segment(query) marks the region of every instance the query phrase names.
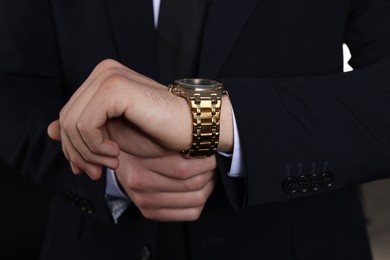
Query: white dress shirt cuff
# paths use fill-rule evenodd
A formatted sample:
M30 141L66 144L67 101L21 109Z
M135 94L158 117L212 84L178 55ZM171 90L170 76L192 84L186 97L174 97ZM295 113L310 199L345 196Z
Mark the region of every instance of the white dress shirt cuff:
M231 166L229 172L228 171L228 176L233 177L244 177L244 172L242 160L242 156L240 140L239 136L238 129L234 113L233 108L232 109L233 130L234 134L233 152L231 155L230 153L218 152L222 155L229 158L232 158Z
M118 182L117 182L114 170L107 168L106 171L106 193L108 196L126 199L129 199L127 195L123 193L123 192L119 186Z
M120 217L123 213L130 205L131 204L131 200L123 193L118 184L116 179L115 172L111 169L106 169L106 201L108 208L109 208L114 221L114 223L118 223L118 221Z

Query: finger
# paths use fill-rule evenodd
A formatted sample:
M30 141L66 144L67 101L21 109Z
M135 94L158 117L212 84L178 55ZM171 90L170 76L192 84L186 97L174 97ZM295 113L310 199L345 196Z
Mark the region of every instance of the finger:
M73 95L71 99L64 107L61 111L59 120L60 124L60 132L64 146L68 152L68 156L72 158L79 158L83 153L84 159L88 160L88 157L91 157L90 152L87 146L81 136L77 128L77 121L85 106L88 101L93 95L95 92L97 90L91 87L82 91L78 91L79 95Z
M180 154L173 154L171 155L167 155L163 160L159 158L152 158L144 159L143 162L148 168L158 173L168 177L181 180L191 178L195 176L207 172L216 170L217 165L215 156L206 157L200 158L190 158L192 159L185 158Z
M144 162L149 160L121 153L119 157L120 161L120 165L116 171L119 180L124 187L135 191L147 193L158 192L182 192L195 191L203 189L207 183L211 181L216 176L213 169L206 172L200 173L189 178L185 179L179 179L171 178L150 169L148 164ZM167 157L163 157L159 160L162 165L172 157L169 156Z
M66 143L65 146L70 144L76 149L69 149L69 154L76 150L82 155L84 159L93 163L99 163L104 164L104 162L96 161L102 158L94 155L95 152L94 147L90 147L85 141L79 130L78 124L78 120L84 109L99 89L106 78L114 77L111 74L115 75L114 70L123 71L124 66L112 60L107 60L102 62L97 66L95 68L91 74L78 90L74 94L62 110L60 114L60 118L61 126L65 129L64 131L68 137L69 142ZM100 143L102 151L104 151L104 155L116 157L119 153L119 148L114 142L108 141L104 138L102 138L100 131L98 135L99 138L94 140L99 143ZM108 167L113 168L115 165L109 163ZM110 158L105 159L105 161L113 159ZM81 129L83 129L83 124L81 124Z
M145 209L156 209L169 208L173 209L190 208L195 208L202 207L206 202L208 198L212 192L216 181L211 181L202 189L198 191L188 192L170 192L144 193L139 193L135 192L131 198L136 205L140 208Z
M88 102L77 120L77 129L83 141L90 151L94 153L109 156L118 156L120 151L119 146L113 141L105 137L104 126L110 118L120 117L128 104L128 95L126 95L124 86L129 82L123 77L113 77L108 79L102 84L100 88Z
M59 122L59 120L54 120L56 121L51 122L47 129L47 132L50 138L56 141L61 141L61 136L60 132L61 128Z
M152 210L148 209L142 210L141 211L144 217L148 219L156 221L169 222L195 221L198 220L202 212L203 208L204 207L200 207L196 208L177 209L165 208Z
M62 147L63 153L68 160L70 164L71 169L74 174L78 175L83 172L83 169L82 169L74 164L69 158L70 158L69 154L65 147L62 144ZM91 178L95 179L99 177L99 176L94 177L93 175L89 177L91 177ZM95 172L92 170L88 170L93 173ZM88 172L87 173L88 175Z
M108 91L109 93L101 95L99 89L109 86L109 89L114 88L118 85L122 85L127 78L122 75L126 72L135 75L138 81L146 81L146 77L129 70L115 62L104 62L95 69L91 75L75 94L61 112L60 118L62 127L64 128L69 141L72 145L83 157L86 161L103 164L111 168L116 168L117 165L104 163L96 160L101 160L101 155L116 157L119 153L119 148L116 143L106 138L102 132L102 126L108 119L106 115L111 113L109 110L110 102L106 102L113 95L115 99L115 92ZM89 127L91 122L95 122L89 115L85 116L86 120L80 120L86 107L91 107L92 115L98 115L100 120L97 121L99 125L95 129ZM122 113L120 106L118 111L115 108L113 113L110 117L120 116ZM103 161L112 160L112 158L107 158ZM106 63L115 63L109 65ZM112 70L107 73L108 69ZM72 153L73 149L68 152ZM114 100L114 104L118 103ZM100 107L100 110L95 109ZM92 101L97 100L97 102ZM95 104L89 105L91 103Z
M68 153L68 156L79 162L73 164L80 166L87 164L83 161L93 164L103 165L115 169L118 167L119 161L116 157L99 155L92 152L90 150L85 144L79 132L75 129L71 129L64 127L59 131L61 132L62 142Z
M74 163L70 162L70 165L73 173L77 175L81 173L82 171L83 170L73 164Z
M85 172L91 179L95 180L100 178L101 176L102 167L97 165L87 164L84 160L80 159L82 157L75 157L72 155L77 153L76 152L72 153L71 157L65 147L63 147L63 151L65 156L69 161L72 171L74 174L78 175L83 172Z
M202 190L209 182L213 181L215 175L213 171L211 171L194 176L191 178L183 180L180 180L168 178L160 174L156 174L155 172L146 171L141 173L129 173L129 175L135 175L137 176L130 177L128 181L126 186L134 191L143 192L150 192L148 193L157 192L186 192Z
M62 150L64 155L67 160L68 158L69 164L70 162L71 169L74 174L80 174L82 171L83 170L73 164L69 159L70 158L68 153L66 149L63 144L62 142Z
M75 100L71 108L63 113L60 118L61 128L61 134L63 137L67 137L66 142L64 144L65 147L70 146L74 149L68 149L69 155L76 158L81 155L85 161L95 164L103 165L114 169L118 166L118 162L117 157L119 153L119 149L113 141L109 142L110 146L108 147L103 146L103 149L106 149L106 154L100 155L97 153L86 144L79 130L80 126L78 124L79 117L82 112L95 92L93 91L86 91ZM76 150L78 153L73 154Z
M97 65L89 76L84 83L80 86L60 112L60 118L61 126L65 128L67 132L71 132L67 135L72 135L71 141L75 140L76 146L82 144L82 137L75 130L77 127L77 121L83 111L85 107L93 97L100 87L105 80L113 75L115 76L115 71L119 70L118 68L125 67L117 62L113 60L105 60Z
M83 126L83 129L79 128L85 141L91 149L100 152L104 152L103 145L109 146L109 142L105 143L102 139L101 127L106 123L108 119L121 116L133 124L140 129L155 142L161 146L161 144L168 144L164 150L171 151L179 151L185 149L188 145L184 145L190 138L184 137L180 134L177 136L180 141L170 142L173 131L183 132L181 127L175 128L166 124L170 119L173 113L177 112L177 97L168 92L166 88L162 89L156 89L149 84L157 84L151 80L146 84L142 84L129 78L118 76L106 79L85 108L79 119L78 124ZM188 123L185 128L191 128L191 123L187 112L185 113ZM183 131L191 135L190 129ZM172 111L172 113L164 113L164 111ZM149 154L146 156L155 156ZM188 104L186 108L188 111Z
M96 180L100 178L102 174L102 166L86 161L82 156L73 146L70 142L67 135L63 134L62 133L63 138L62 139L63 151L65 156L69 161L71 165L73 172L77 174L81 173L81 171L84 171L91 179Z

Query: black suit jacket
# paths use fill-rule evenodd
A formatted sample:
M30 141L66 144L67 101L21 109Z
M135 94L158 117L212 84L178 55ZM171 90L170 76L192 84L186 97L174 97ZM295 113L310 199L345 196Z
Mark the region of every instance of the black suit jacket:
M370 259L363 217L355 187L361 183L389 176L390 164L390 101L390 2L386 0L296 0L212 0L209 4L201 47L198 76L221 80L228 90L233 106L241 139L245 178L233 179L226 176L229 163L218 157L220 181L208 202L199 220L185 224L193 259ZM24 1L2 0L0 4L1 47L0 52L0 117L5 126L1 128L1 158L19 172L48 187L57 195L53 201L43 259L149 259L153 259L159 223L144 219L133 205L120 217L119 224L114 224L105 202L105 179L95 182L84 176L73 176L59 146L46 136L46 128L49 122L57 117L60 108L101 60L112 58L149 77L157 78L157 50L151 1L123 0L97 0L92 3L86 0L48 0ZM356 69L352 72L343 73L342 43L347 43L352 53L351 65Z

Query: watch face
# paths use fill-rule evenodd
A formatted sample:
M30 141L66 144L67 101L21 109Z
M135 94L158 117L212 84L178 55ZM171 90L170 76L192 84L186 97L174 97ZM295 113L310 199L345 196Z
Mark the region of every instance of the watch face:
M175 84L182 88L190 90L200 91L205 90L203 91L212 90L223 90L223 84L217 81L213 80L206 79L192 78L187 78L183 79L177 80L176 79Z

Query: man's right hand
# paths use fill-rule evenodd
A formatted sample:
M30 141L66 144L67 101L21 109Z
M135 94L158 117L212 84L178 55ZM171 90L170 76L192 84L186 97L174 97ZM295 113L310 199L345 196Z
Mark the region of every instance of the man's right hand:
M203 158L191 159L184 158L179 154L169 155L164 157L154 158L140 158L121 152L119 157L120 163L116 171L117 178L128 196L146 218L159 221L193 221L199 218L207 200L213 191L216 181L217 175L215 174L216 164L215 156Z

